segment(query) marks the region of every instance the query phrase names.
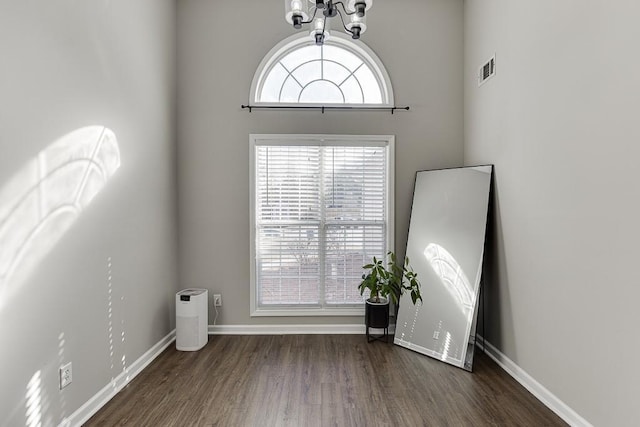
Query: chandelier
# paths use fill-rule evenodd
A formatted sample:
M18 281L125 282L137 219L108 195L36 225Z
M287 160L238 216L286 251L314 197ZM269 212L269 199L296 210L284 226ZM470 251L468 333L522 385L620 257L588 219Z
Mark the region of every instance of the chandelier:
M353 39L359 39L361 35L367 30L365 12L371 8L373 0L346 0L346 6L344 1L322 0L285 0L285 20L296 29L301 29L304 24L311 24L311 30L310 34L317 45L322 45L326 39L330 36L330 20L327 19L339 16L343 27L347 33L351 35Z

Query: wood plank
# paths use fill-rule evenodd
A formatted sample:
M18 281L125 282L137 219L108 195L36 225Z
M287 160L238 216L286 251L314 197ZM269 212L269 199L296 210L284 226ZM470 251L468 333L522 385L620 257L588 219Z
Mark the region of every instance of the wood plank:
M170 347L103 408L87 422L86 426L334 426L562 426L566 424L481 352L476 355L474 373L467 372L395 345L381 342L368 343L363 335L288 335L284 336L211 336L206 347L197 352L180 352Z

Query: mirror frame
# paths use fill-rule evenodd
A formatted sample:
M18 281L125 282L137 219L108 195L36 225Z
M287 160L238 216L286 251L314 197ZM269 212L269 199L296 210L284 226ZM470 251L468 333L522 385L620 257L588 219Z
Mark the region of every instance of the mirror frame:
M472 371L478 312L478 306L487 237L487 226L489 217L493 171L493 165L479 165L451 168L417 171L414 184L414 190L407 244L405 252L411 261L416 257L426 256L427 262L421 261L415 270L422 285L421 290L423 301L414 306L409 295L405 293L401 296L396 319L394 344L407 348L469 371ZM433 249L437 252L438 260L447 259L461 272L467 287L467 296L461 315L456 312L450 316L458 318L460 325L466 322L465 333L460 337L452 337L448 331L443 345L439 336L443 320L439 319L439 325L435 326L433 320L425 317L431 315L423 310L431 308L434 313L444 305L430 299L430 288L433 295L451 286L447 285L447 277L438 276L433 260L429 260L427 252L432 244L427 245L422 255L417 253L412 247L420 241L421 237L415 237L417 232L435 226L427 224L424 208L428 203L426 197L442 197L453 194L458 189L468 188L471 181L463 181L460 174L445 187L431 194L417 194L418 185L433 176L432 181L443 179L443 174L451 175L457 170L466 171L474 169L487 175L472 183L481 191L476 198L465 203L452 197L446 211L442 208L437 226L454 230L456 220L461 221L460 212L476 212L474 229L467 230L467 235L475 248L467 258L474 263L461 262L465 265L473 265L465 273L454 257L443 247L433 242ZM458 344L452 355L449 354L448 342L450 338ZM426 287L422 280L430 277L430 282ZM424 265L430 262L430 269L426 272ZM460 214L452 220L454 212ZM434 276L438 278L438 283L434 280Z

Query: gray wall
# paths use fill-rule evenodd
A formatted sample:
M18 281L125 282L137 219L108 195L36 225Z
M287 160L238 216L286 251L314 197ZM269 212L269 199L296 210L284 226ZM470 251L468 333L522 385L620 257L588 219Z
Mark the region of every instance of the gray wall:
M61 238L45 254L41 252L43 241L38 234L13 276L0 284L0 426L27 425L27 408L36 410L31 425L39 418L43 425L57 425L173 329L173 295L177 288L174 143L175 5L171 0L103 1L44 0L0 1L0 189L4 190L10 179L57 139L76 129L91 125L107 126L117 135L122 165ZM58 366L69 361L73 362L73 383L62 391L58 390ZM16 216L14 226L27 225L29 218ZM39 195L44 199L61 188L48 188ZM0 252L16 247L3 240ZM112 263L109 276L108 258Z
M411 112L383 113L332 112L323 115L317 112L242 111L239 105L247 103L252 78L260 61L273 46L295 32L284 20L282 1L221 2L206 0L178 0L178 94L179 258L180 282L183 287L203 287L222 294L224 303L217 324L260 324L363 323L359 317L285 318L249 318L249 133L266 133L396 134L396 220L395 227L397 252L404 253L415 170L460 165L463 159L463 98L462 75L463 47L463 1L439 0L404 0L401 16L393 2L377 2L368 17L369 28L362 39L381 58L391 76L397 105L411 105ZM396 16L399 25L388 25L391 16Z
M639 4L631 1L515 2L508 0L465 0L465 163L495 163L496 230L492 244L493 262L488 282L487 339L569 406L594 425L619 426L635 425L640 415L637 402L640 379L637 363L640 287L639 255L640 173L637 163L640 152L640 128L638 124L640 95ZM475 78L478 66L496 52L497 76L478 89Z
M458 0L403 1L402 26L387 25L398 9L389 2L377 2L369 17L370 29L362 39L381 57L391 76L398 105L411 105L411 112L392 115L375 113L243 112L255 67L270 48L293 31L284 22L280 3L177 0L178 86L178 153L174 151L174 3L168 0L108 1L35 0L0 3L0 193L23 167L60 137L86 125L103 125L116 132L122 166L58 241L47 252L32 246L10 279L0 283L0 375L0 425L25 425L30 381L39 373L42 422L58 424L173 328L173 294L178 288L201 286L224 295L218 324L361 323L360 318L249 318L249 133L347 133L396 134L396 250L404 251L415 170L459 165L463 159L463 119L465 164L495 163L495 215L488 286L487 339L542 384L594 425L628 425L640 416L635 400L640 379L633 355L640 350L635 339L639 274L633 267L639 251L634 241L640 209L636 161L640 131L636 124L640 84L638 5L634 2L512 2L505 0L465 0ZM498 75L479 89L474 81L478 65L496 52ZM62 392L58 391L57 366L72 360L75 381ZM179 182L177 202L173 159L177 153ZM179 209L180 237L176 247L176 205Z

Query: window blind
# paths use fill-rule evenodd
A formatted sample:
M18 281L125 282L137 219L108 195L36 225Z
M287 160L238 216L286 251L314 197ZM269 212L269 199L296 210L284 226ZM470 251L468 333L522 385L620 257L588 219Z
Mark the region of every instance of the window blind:
M373 256L383 257L387 247L387 146L369 146L353 143L319 141L317 145L268 144L255 146L255 270L257 301L258 307L293 307L297 308L352 307L362 304L363 299L357 288L362 276L362 266L370 261Z

